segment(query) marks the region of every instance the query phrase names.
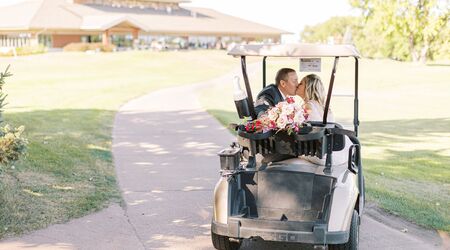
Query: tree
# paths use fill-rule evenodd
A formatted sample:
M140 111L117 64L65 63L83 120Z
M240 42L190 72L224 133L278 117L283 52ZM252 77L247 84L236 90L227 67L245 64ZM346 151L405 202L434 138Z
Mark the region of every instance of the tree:
M408 51L408 57L414 61L425 63L427 59L433 57L433 48L438 44L444 44L444 46L449 46L447 40L442 40L442 34L448 34L449 24L449 0L350 0L351 5L362 10L367 26L372 27L376 27L374 31L379 30L385 41L384 48L388 48L387 55L394 57L399 56L400 59L409 59L401 55L396 55L398 51L403 52Z
M317 42L326 43L331 36L336 43L342 43L344 39L346 33L350 32L354 32L357 28L357 24L359 21L358 17L345 16L343 17L333 17L323 23L318 24L313 26L306 26L301 33L301 37L302 41L312 43Z
M333 17L326 21L313 26L306 26L301 33L301 39L303 42L314 43L328 43L331 36L336 44L342 43L347 44L351 43L355 45L364 57L389 57L389 49L383 48L384 39L377 34L380 34L376 31L376 27L370 24L366 25L364 21L361 17L351 16L342 16L338 17Z

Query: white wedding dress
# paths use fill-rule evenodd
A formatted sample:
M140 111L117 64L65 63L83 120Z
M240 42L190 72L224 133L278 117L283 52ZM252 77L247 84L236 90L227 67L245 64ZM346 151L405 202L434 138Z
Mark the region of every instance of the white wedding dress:
M322 122L323 120L324 108L316 101L308 101L310 102L304 104L310 108L310 112L308 116L307 121L317 121ZM335 122L335 120L331 110L328 111L327 122Z
M349 138L345 135L345 148L340 151L333 151L332 157L332 161L333 165L340 165L348 161L348 152L349 148L352 143ZM323 120L324 108L316 101L309 101L307 104L310 111L308 116L307 121L317 121L322 122ZM322 159L314 156L299 156L301 158L318 165L325 165L326 157L325 153ZM327 122L335 122L334 116L329 109L327 118Z

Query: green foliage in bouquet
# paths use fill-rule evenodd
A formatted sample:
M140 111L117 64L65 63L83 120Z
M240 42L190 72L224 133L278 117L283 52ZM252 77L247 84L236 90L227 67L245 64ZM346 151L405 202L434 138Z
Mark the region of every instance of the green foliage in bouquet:
M21 156L25 154L28 141L22 136L24 129L24 125L17 128L13 127L8 124L5 125L0 127L0 171L4 167L12 164L16 161L20 159ZM7 96L3 91L3 87L5 83L5 79L13 75L9 71L9 65L4 72L0 72L0 123L4 122L3 121L3 116L4 106L6 105L5 100Z

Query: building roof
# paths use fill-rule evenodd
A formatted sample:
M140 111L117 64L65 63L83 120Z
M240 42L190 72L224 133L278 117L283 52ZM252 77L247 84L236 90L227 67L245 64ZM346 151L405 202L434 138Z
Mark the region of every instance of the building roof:
M121 23L125 23L148 33L155 34L180 35L209 35L263 37L276 37L289 32L228 15L210 9L200 8L185 8L164 10L147 8L143 9L139 8L116 7L99 5L86 5L70 3L65 0L29 0L18 4L0 8L0 31L36 31L55 32L63 30L82 31L102 31L112 28Z
M185 3L192 2L189 0L134 0L135 3L145 2L148 3L156 2L161 3ZM77 0L77 2L92 2L92 0ZM121 2L116 0L116 1L114 2L119 3ZM128 0L124 0L125 3Z
M154 2L171 3L187 3L192 1L189 0L134 0L137 2Z

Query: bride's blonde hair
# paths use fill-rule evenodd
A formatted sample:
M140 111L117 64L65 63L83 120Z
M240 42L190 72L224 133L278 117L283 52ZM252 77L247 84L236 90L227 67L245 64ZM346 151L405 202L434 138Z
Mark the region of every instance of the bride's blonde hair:
M303 78L305 81L306 86L305 87L305 96L306 102L313 100L317 101L322 107L325 106L325 90L322 82L319 76L315 74L309 74Z

